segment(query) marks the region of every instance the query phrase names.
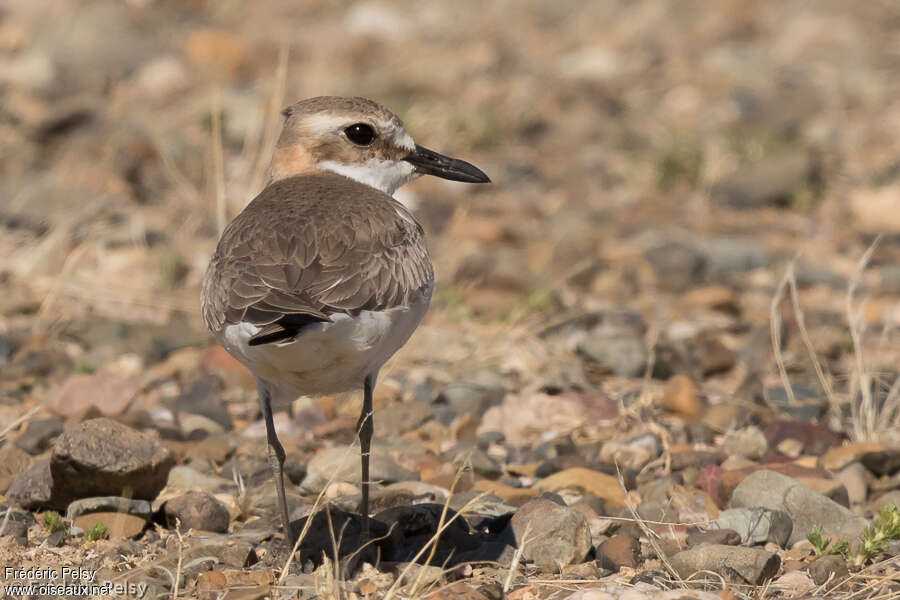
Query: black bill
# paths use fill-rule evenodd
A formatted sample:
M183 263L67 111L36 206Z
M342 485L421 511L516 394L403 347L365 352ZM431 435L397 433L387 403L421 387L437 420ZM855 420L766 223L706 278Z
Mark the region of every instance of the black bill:
M490 182L489 176L473 165L464 161L445 156L416 144L415 151L403 159L415 166L417 173L427 174L450 180L473 183L485 183Z

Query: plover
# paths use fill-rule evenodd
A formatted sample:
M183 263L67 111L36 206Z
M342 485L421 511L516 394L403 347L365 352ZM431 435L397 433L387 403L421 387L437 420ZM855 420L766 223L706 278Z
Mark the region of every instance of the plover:
M256 377L261 412L266 423L269 459L275 480L279 507L287 538L294 540L285 494L283 471L285 453L274 428L273 408L304 395L332 394L363 388L363 404L358 426L361 455L361 511L363 540L369 537L369 456L373 431L372 396L380 367L407 341L424 316L432 294L434 278L422 227L402 204L391 196L399 187L425 174L462 182L490 182L489 178L472 164L439 154L414 143L396 114L365 98L317 97L298 102L283 111L285 122L271 162L268 186L225 228L205 274L201 295L203 318L218 342Z

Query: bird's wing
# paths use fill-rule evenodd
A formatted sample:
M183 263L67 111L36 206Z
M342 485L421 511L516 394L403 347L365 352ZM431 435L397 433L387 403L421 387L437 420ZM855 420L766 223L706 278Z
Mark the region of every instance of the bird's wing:
M262 328L251 343L268 343L294 336L299 328L313 322L330 320L330 314L382 309L409 304L412 296L434 279L421 228L401 204L377 190L337 175L309 175L272 183L226 228L208 268L202 291L203 315L209 330L217 332L229 324L248 322Z

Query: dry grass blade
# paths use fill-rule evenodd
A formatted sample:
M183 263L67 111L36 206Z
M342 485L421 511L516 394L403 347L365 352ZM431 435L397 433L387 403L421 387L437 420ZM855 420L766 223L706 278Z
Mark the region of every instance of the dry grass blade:
M666 568L672 578L683 588L687 587L684 581L674 569L656 539L658 535L650 529L645 520L638 515L634 506L629 498L627 489L624 483L624 479L617 464L616 466L618 482L625 495L625 503L634 520L638 525L647 537L649 543L653 548L660 560Z
M509 590L511 586L515 571L517 570L526 547L530 539L531 522L528 522L525 529L521 545L514 552L506 578L505 578L502 590L504 595L508 594Z
M281 121L281 110L284 104L289 58L289 47L284 43L279 49L278 64L276 71L274 86L268 110L267 119L264 132L248 187L251 195L255 195L262 185L264 179L269 156L272 154L279 132Z
M217 86L212 93L211 107L212 159L215 199L215 210L218 235L221 236L228 222L228 214L225 191L224 155L222 132L222 122L221 91Z
M183 550L184 546L183 537L180 528L181 522L179 518L176 518L175 531L178 541L178 557L175 575L174 574L173 593L173 600L177 600L179 587L182 576L183 562Z
M27 413L15 420L4 428L0 433L0 442L4 441L9 432L11 432L30 420L42 407L42 405L37 405L29 410Z
M457 470L449 490L448 496L443 505L441 514L438 523L438 532L442 531L442 526L445 522L450 500L461 477L467 466L470 468L471 462L471 451L469 457ZM426 569L419 569L409 594L410 597L414 597ZM430 541L431 548L428 557L425 562L424 567L430 565L433 559L437 549L437 537L435 537L433 543Z
M854 296L859 286L864 272L881 238L879 235L872 243L857 263L857 267L848 285L848 289L845 298L845 311L854 351L855 366L850 389L852 425L854 437L858 440L868 439L874 436L876 428L877 409L874 401L872 390L872 379L867 370L861 338L861 318L854 309ZM858 391L860 400L855 400Z
M770 305L770 332L774 356L783 387L784 387L790 404L796 404L796 398L787 373L782 352L782 341L781 336L782 320L779 307L784 297L785 291L788 286L789 277L793 272L793 260L787 267L784 275L779 283Z

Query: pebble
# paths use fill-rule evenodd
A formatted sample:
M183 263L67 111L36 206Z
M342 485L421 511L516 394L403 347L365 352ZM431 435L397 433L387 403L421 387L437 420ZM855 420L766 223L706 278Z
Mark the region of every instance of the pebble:
M749 508L760 507L787 512L793 522L793 528L787 543L791 545L805 539L815 524L821 525L825 534L840 534L855 539L867 525L867 521L831 499L803 485L794 478L769 470L761 470L747 476L735 489L731 497L731 506L735 508L745 507Z
M172 455L158 440L149 434L141 433L108 418L101 418L84 422L67 430L57 439L53 447L50 468L52 475L54 493L75 499L92 496L127 495L134 498L152 500L164 486L174 461Z
M635 568L639 566L640 544L635 538L628 535L622 534L614 535L603 542L597 549L597 559L598 565L602 568L609 569L616 571L624 567L631 568Z
M719 574L728 581L761 586L766 580L774 577L780 568L781 561L778 555L758 548L707 544L681 551L669 558L673 567L682 578L688 578L700 571L708 570Z
M578 511L548 499L537 498L528 502L518 509L510 521L509 526L526 561L535 563L542 570L556 572L563 566L582 562L590 550L592 541L590 529L584 516Z
M359 485L361 476L359 452L357 448L334 447L319 450L308 463L306 476L300 486L300 493L305 494L316 494L331 481L341 481ZM373 444L370 465L370 479L385 483L419 479L419 474L400 467L388 453L386 447L378 444Z
M53 496L53 481L51 473L49 459L40 459L29 468L22 472L13 479L6 493L7 499L27 509L35 509L43 507L63 508L65 502Z
M722 511L714 523L719 529L736 531L740 536L741 542L746 545L763 544L771 542L785 548L793 530L793 522L788 514L781 510L772 510L760 507L753 508L735 508Z
M12 483L15 478L33 466L35 460L27 453L17 447L13 444L6 444L0 450L0 494L6 494Z
M696 422L702 413L703 407L696 386L691 379L683 375L674 375L666 382L661 403L662 408L681 417L688 422Z
M536 490L554 492L567 489L581 489L607 502L611 507L624 507L625 493L616 477L597 471L581 467L574 467L559 472L542 479L535 484Z
M93 512L88 514L84 514L74 519L73 526L78 528L85 532L91 530L96 524L101 523L106 526L108 539L128 539L138 537L149 522L144 517L118 512Z
M66 512L66 518L72 520L84 514L96 512L104 512L125 513L143 518L145 520L149 520L152 512L151 504L145 500L137 500L116 496L104 496L79 499L72 502L68 505Z
M816 585L821 586L830 580L833 587L833 585L845 579L849 576L849 572L846 561L842 556L836 555L826 555L818 558L810 565L809 570L811 576Z
M96 408L102 416L111 416L122 414L129 406L140 388L140 383L136 378L132 377L108 374L87 374L77 373L69 376L54 396L49 405L50 410L63 417L71 417L85 413L92 408Z
M31 455L36 455L40 454L48 448L52 440L62 433L64 424L61 419L54 417L43 419L34 419L29 422L24 432L15 439L15 446Z
M175 527L176 519L181 521L181 528L222 533L227 532L230 521L229 512L223 504L208 492L190 492L181 496L168 500L165 505L165 516L170 528Z
M765 456L768 450L768 442L760 429L754 426L749 426L742 429L728 432L725 437L722 443L722 450L729 455L745 458L752 461L756 461Z

